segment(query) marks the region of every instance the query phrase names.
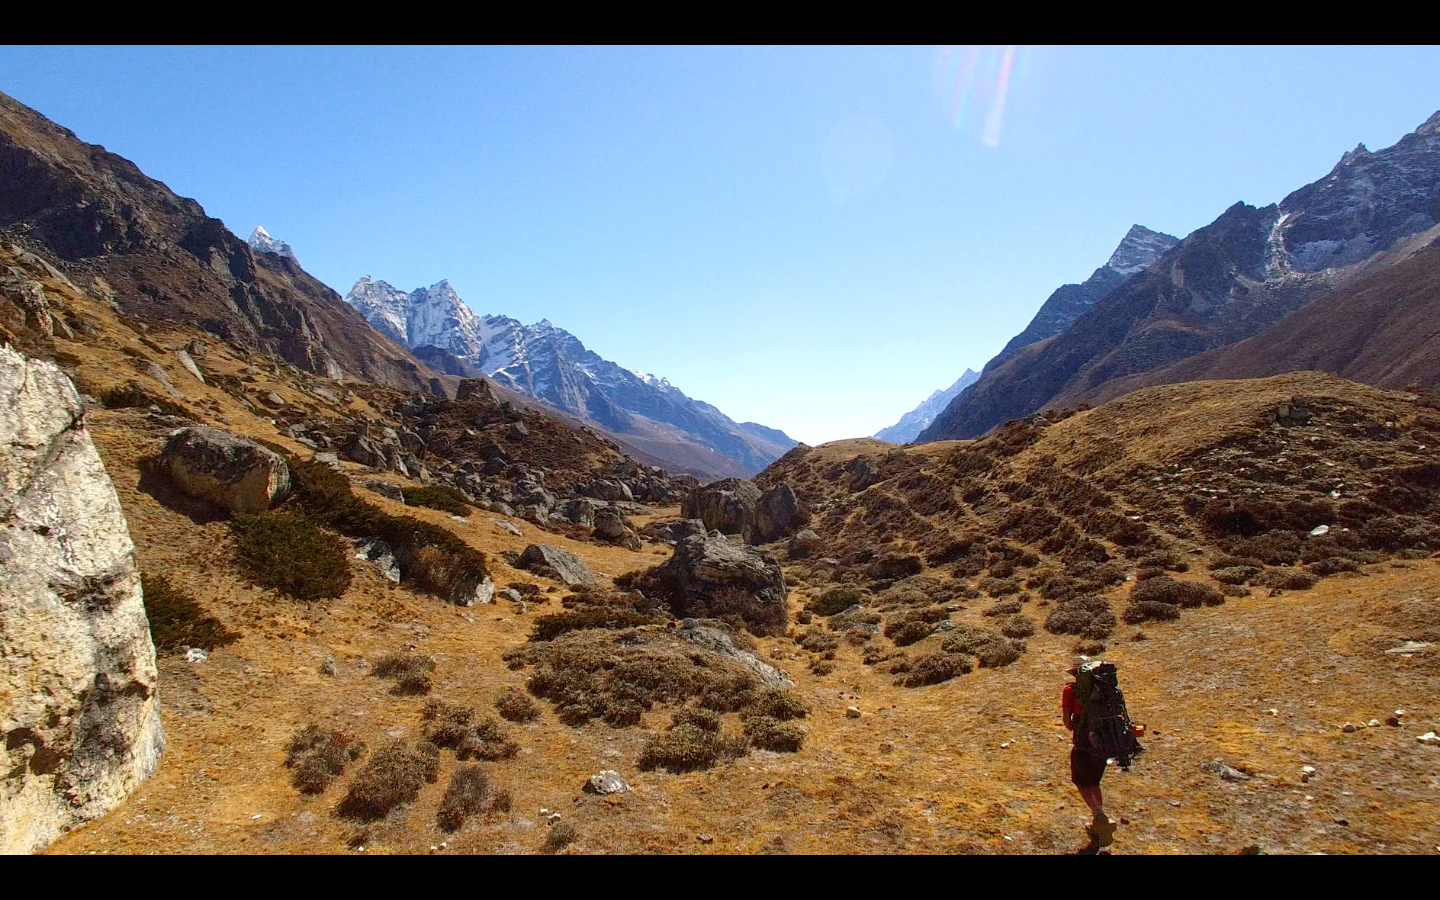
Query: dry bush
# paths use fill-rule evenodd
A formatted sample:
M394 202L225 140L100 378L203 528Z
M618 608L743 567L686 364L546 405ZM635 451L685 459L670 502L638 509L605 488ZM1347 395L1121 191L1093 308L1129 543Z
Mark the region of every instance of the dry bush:
M1303 568L1306 572L1321 577L1327 577L1342 572L1357 572L1361 566L1355 560L1343 557L1329 557L1306 564Z
M241 568L248 580L259 586L273 588L297 600L310 601L341 596L351 583L348 547L340 538L320 528L308 517L285 511L270 511L252 515L237 513L230 522Z
M996 668L1008 665L1018 660L1026 648L1023 642L1007 638L996 632L972 626L959 626L947 634L942 644L942 651L949 653L973 656L981 667Z
M1071 649L1071 653L1087 656L1095 656L1104 652L1107 646L1104 641L1091 639L1082 639L1074 644Z
M1250 592L1247 587L1240 585L1222 584L1220 589L1223 594L1228 597L1246 597L1250 596Z
M900 579L915 575L922 571L923 565L919 557L911 555L888 554L875 559L870 565L871 578L887 580Z
M1186 572L1189 568L1189 564L1182 555L1174 551L1166 550L1157 550L1142 556L1136 563L1141 567L1155 567L1174 572Z
M317 794L323 792L334 778L340 776L349 763L360 758L365 749L364 743L339 730L323 730L312 724L298 731L289 743L286 766L296 770L292 782L304 794Z
M1250 566L1235 566L1216 569L1211 572L1211 577L1224 585L1244 585L1259 575L1263 569Z
M998 602L992 605L981 614L987 617L992 617L1009 616L1014 615L1022 611L1023 605L1020 600L1009 600Z
M1179 607L1172 604L1151 600L1131 601L1122 615L1123 620L1128 624L1137 624L1148 621L1171 621L1179 618L1180 612Z
M454 773L448 786L437 814L437 823L442 830L449 832L459 830L470 817L494 811L499 812L509 812L511 801L508 792L495 789L478 765L462 766Z
M870 592L860 588L851 586L842 586L827 591L819 597L811 600L807 607L814 614L825 616L834 615L863 602Z
M1293 533L1281 531L1272 531L1256 536L1226 541L1222 545L1230 555L1258 560L1265 564L1274 565L1291 565L1299 560L1301 549L1301 539Z
M1263 587L1287 590L1307 590L1311 588L1320 580L1318 576L1301 571L1290 571L1278 569L1270 569L1261 573L1253 582Z
M720 712L748 711L783 703L776 696L783 693L764 686L753 674L719 655L664 632L586 630L567 633L551 641L531 643L506 653L505 657L512 667L535 666L527 685L531 694L551 702L563 724L578 725L601 716L612 724L633 724L634 710L647 711L655 704L683 703L695 699L700 706Z
M704 731L715 733L719 731L722 723L720 714L712 710L696 707L688 707L677 711L672 716L670 727L672 729L682 725L689 725Z
M1156 601L1184 608L1218 605L1224 603L1224 595L1212 585L1195 581L1178 581L1167 576L1163 576L1138 583L1131 592L1131 602Z
M422 590L447 598L481 583L488 574L485 557L447 529L409 516L393 516L355 495L347 478L323 463L289 458L293 500L308 514L341 534L357 538L380 538L394 549L404 579L412 582ZM421 549L429 549L428 562L416 564Z
M433 673L435 669L435 661L429 656L392 652L384 656L375 664L372 674L378 677L393 679L395 683L391 693L398 695L413 695L428 694L433 687Z
M551 827L544 842L541 846L539 852L547 855L557 853L577 840L579 836L574 826L566 822L560 822Z
M662 624L670 618L659 605L637 592L621 593L610 593L597 589L565 597L561 604L567 608L564 612L539 617L534 622L531 641L548 641L570 631L589 629L621 629L653 624Z
M538 707L527 695L510 687L497 698L495 705L502 718L514 722L527 722L535 720L539 714Z
M1205 531L1217 537L1234 536L1249 538L1271 532L1306 533L1317 525L1336 521L1336 509L1329 500L1291 500L1286 502L1263 500L1203 500L1187 497L1184 504L1186 512L1195 517Z
M948 615L943 608L930 606L906 610L889 618L884 626L883 634L888 637L898 646L906 646L929 636L934 630L936 624L948 619Z
M1052 634L1086 634L1096 638L1108 636L1116 621L1107 601L1099 597L1075 597L1060 603L1047 617L1044 624L1045 629Z
M1019 583L1013 578L1005 578L987 577L980 580L977 586L983 592L992 597L1000 597L1018 593L1021 589Z
M839 639L833 634L824 629L817 626L810 626L796 642L805 650L815 653L823 653L835 650L839 645Z
M1136 569L1134 573L1134 579L1137 583L1166 575L1166 569L1159 567L1149 567L1143 566Z
M724 760L737 758L745 753L746 747L745 740L703 729L693 724L676 724L664 734L653 737L644 745L637 765L643 772L662 768L676 774L707 769Z
M346 796L336 810L342 817L367 821L383 818L398 806L414 801L425 783L436 783L439 770L439 749L429 742L423 742L413 749L400 740L384 746L373 755L352 781Z
M1432 550L1440 548L1440 527L1425 519L1411 515L1395 515L1375 518L1366 523L1360 530L1360 538L1372 549L1391 552L1408 549L1425 549Z
M918 687L940 683L973 671L973 660L964 654L941 651L923 656L907 667L895 683L905 687ZM892 672L900 670L892 668Z
M1008 638L1023 639L1031 637L1035 632L1035 626L1029 618L1019 614L1008 617L1001 625L1001 633Z
M187 592L173 584L166 576L141 574L143 602L153 643L158 654L180 653L186 648L199 648L209 651L236 641L240 635L226 628L219 620L207 615L197 601Z
M752 747L778 752L799 752L804 741L805 731L797 726L782 723L770 717L753 715L744 717L744 729Z
M434 484L418 487L402 487L402 495L407 505L426 507L465 517L470 514L471 508L464 494L452 487L439 484Z
M830 630L838 632L846 632L859 627L877 625L883 620L879 613L861 608L857 608L831 617L825 623Z

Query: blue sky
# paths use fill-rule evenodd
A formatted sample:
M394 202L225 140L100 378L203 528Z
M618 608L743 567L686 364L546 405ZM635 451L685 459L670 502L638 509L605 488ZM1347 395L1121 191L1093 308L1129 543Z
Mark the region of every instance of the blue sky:
M343 294L365 273L408 289L447 278L477 312L553 321L608 359L661 376L739 420L759 421L811 443L872 433L996 353L1059 284L1086 279L1134 222L1182 237L1239 200L1264 205L1323 175L1355 143L1386 147L1440 108L1440 50L1433 48L622 48L0 48L0 89L196 200L244 238L257 223L293 245L304 267Z

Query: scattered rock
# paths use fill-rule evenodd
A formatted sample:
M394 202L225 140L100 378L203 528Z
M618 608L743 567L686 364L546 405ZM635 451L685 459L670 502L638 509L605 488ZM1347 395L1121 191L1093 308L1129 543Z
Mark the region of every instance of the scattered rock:
M402 486L393 483L377 479L367 479L362 482L364 487L381 496L403 503L405 503Z
M685 619L676 633L679 637L695 645L738 663L747 669L769 687L784 688L794 686L794 681L777 668L737 645L729 633L721 629L701 624L696 619Z
M1395 655L1402 654L1413 654L1427 651L1436 648L1436 644L1427 642L1407 641L1399 646L1383 651L1387 654Z
M655 591L681 616L696 608L708 609L716 600L723 600L729 611L736 612L749 623L773 628L785 624L787 591L782 571L775 559L765 552L728 541L717 531L709 535L688 537L677 545L671 559L651 572L650 581Z
M357 542L356 559L369 562L375 565L386 579L396 584L401 583L402 573L395 555L390 545L378 539L364 539Z
M592 585L597 583L595 576L586 564L573 554L560 548L542 544L530 544L523 552L515 564L517 568L526 569L562 582L568 586L573 586L579 584Z
M628 791L632 788L615 770L605 770L591 776L584 787L585 791L593 794L604 795L623 793Z
M1433 730L1424 734L1417 736L1417 740L1424 744L1432 746L1440 746L1440 737Z
M161 453L161 464L178 487L186 493L235 513L256 513L269 509L270 505L290 490L289 467L281 456L255 442L221 430L201 425L180 429L168 439Z
M1341 730L1345 733L1354 733L1357 729L1357 725L1348 722L1343 725Z
M271 391L261 397L261 403L270 408L275 409L283 408L286 404L285 400L275 392Z
M176 356L180 363L189 373L203 384L206 383L205 379L203 375L189 353L185 349L176 350Z
M333 676L337 675L337 665L333 655L328 655L320 667L320 673L329 676Z
M824 543L819 534L810 528L803 528L792 537L787 546L788 555L793 559L803 559L811 557L823 549Z
M490 520L497 530L516 536L523 536L523 530L517 525L507 520L497 519Z
M186 662L194 664L203 663L208 659L208 654L203 648L187 648L184 658Z
M861 718L861 712L859 708L853 705L847 707L845 711L845 717L851 719L856 719Z
M761 491L751 482L744 479L729 478L696 488L687 495L682 505L682 515L687 519L698 519L702 521L706 529L726 534L741 534L749 543L755 532L756 509L761 497Z
M755 518L752 536L755 543L769 543L794 532L804 524L805 516L795 492L788 484L782 483L762 494L755 507Z

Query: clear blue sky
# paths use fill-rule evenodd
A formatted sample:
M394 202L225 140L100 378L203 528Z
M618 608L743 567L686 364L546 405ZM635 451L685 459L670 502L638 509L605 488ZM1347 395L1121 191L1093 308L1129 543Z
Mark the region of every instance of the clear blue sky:
M1440 50L1433 48L983 48L640 48L275 48L2 48L0 89L195 199L243 238L257 223L293 245L304 267L343 294L364 273L408 289L448 278L477 312L554 321L608 359L662 376L739 420L759 421L811 443L874 432L997 352L1059 284L1086 279L1133 222L1183 237L1238 201L1265 205L1323 174L1355 143L1386 147L1440 108Z

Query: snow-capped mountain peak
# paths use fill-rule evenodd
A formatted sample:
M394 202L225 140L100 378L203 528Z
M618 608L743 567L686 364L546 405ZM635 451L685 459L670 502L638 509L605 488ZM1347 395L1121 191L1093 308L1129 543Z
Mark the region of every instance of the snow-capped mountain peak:
M261 226L257 225L248 239L247 243L255 250L285 257L296 260L293 250L289 244L274 238Z
M504 315L476 315L446 279L406 293L366 276L358 280L345 299L373 325L407 347L435 369L465 376L484 374L504 386L619 434L640 434L653 443L659 433L679 434L684 440L753 474L795 444L782 433L758 426L742 427L708 404L690 398L663 378L622 367L587 349L575 336L545 319L529 326Z
M1115 250L1107 263L1107 267L1124 276L1132 275L1146 268L1162 255L1176 245L1180 241L1172 236L1154 231L1143 226L1136 224L1131 227Z

